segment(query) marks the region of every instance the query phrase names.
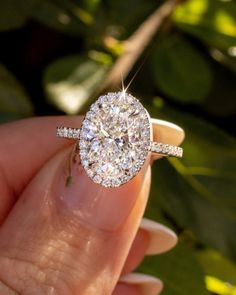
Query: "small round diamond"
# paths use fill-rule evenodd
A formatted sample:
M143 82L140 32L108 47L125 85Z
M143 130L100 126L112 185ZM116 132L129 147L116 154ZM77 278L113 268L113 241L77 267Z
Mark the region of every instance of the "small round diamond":
M115 92L102 96L91 106L89 111L86 115L81 128L79 145L80 149L81 162L88 175L97 183L99 183L106 187L114 187L122 185L134 177L141 168L145 160L150 149L151 131L149 115L145 109L138 100L131 95L124 92Z

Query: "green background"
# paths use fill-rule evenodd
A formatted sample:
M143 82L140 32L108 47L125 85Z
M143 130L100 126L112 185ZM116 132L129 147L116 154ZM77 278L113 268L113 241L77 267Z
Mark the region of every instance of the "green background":
M31 116L84 113L91 102L104 90L121 88L121 79L109 81L109 76L123 56L128 45L141 49L132 65L123 63L127 75L124 84L129 86L129 91L141 100L152 116L172 121L183 127L186 132L186 139L183 145L185 151L183 159L163 159L153 166L152 190L146 216L168 225L179 234L179 245L169 253L154 257L147 257L139 270L159 276L165 283L164 295L200 295L213 294L236 295L236 138L236 1L204 0L170 1L144 0L10 0L6 1L0 0L0 122L5 122ZM172 8L165 19L161 19L161 12L164 4ZM148 24L155 11L160 22ZM155 34L149 38L145 39L154 27ZM149 30L140 33L141 26L146 26Z

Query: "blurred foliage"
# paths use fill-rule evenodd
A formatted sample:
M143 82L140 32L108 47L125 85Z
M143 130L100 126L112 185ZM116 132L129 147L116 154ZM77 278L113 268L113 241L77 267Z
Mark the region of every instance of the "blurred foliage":
M153 181L150 199L146 212L148 217L167 224L177 231L180 237L180 244L172 252L156 257L147 257L139 269L160 277L165 283L164 294L188 294L197 295L214 294L231 295L236 294L236 155L236 86L236 2L232 0L185 0L176 5L173 14L163 21L156 35L129 73L125 86L135 77L128 90L140 98L152 116L176 122L186 130L186 139L183 145L185 150L183 159L162 159L153 168ZM1 38L0 95L0 121L5 122L33 115L64 114L73 114L84 111L100 92L109 72L125 51L126 42L156 9L160 8L165 1L146 0L10 0L6 1L0 0L0 34Z
M157 84L167 95L176 100L183 103L201 103L205 98L211 88L212 76L211 70L207 62L199 51L192 46L189 42L178 36L172 36L165 39L160 45L158 44L153 57L153 67L154 77ZM190 75L192 79L189 79Z
M235 167L236 159L236 140L232 137L222 131L217 129L213 126L186 113L174 111L169 107L158 110L155 105L150 109L152 116L171 120L177 123L183 127L186 133L186 138L183 146L185 150L185 155L182 160L171 158L166 161L161 161L155 168L155 174L158 184L155 189L155 195L159 197L158 202L161 203L163 209L175 219L181 227L191 229L194 234L204 243L217 249L230 258L236 260L236 206L235 193L236 171ZM171 179L171 186L166 184L166 179Z
M30 101L22 87L16 80L9 71L0 64L0 121L11 120L17 119L23 117L32 115L32 106Z
M104 78L111 62L112 62L110 57L104 53L94 52L90 52L90 58L85 56L74 56L68 57L58 60L50 65L46 70L44 82L46 92L48 95L49 100L68 114L76 114L96 90Z
M198 37L203 41L210 46L215 46L219 48L228 50L231 46L235 46L236 30L236 21L235 17L236 13L236 7L234 1L230 1L206 0L190 0L176 10L174 14L174 18L176 25L180 27L182 30L194 35Z

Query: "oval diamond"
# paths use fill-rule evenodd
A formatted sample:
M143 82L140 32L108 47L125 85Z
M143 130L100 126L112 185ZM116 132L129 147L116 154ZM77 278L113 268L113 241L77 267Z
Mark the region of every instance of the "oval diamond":
M92 178L94 182L99 183L106 187L114 187L119 186L125 183L135 176L141 168L147 156L150 146L150 142L152 135L149 114L139 101L131 95L125 92L118 92L114 93L108 93L107 95L99 97L97 101L91 105L89 112L86 115L81 127L79 147L80 151L81 162L88 175Z

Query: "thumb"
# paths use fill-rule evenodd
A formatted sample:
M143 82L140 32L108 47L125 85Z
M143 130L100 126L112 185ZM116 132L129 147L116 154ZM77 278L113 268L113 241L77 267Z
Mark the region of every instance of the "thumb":
M117 281L140 222L147 200L150 183L150 175L149 158L147 160L139 174L128 183L118 188L104 188L91 181L78 163L70 161L71 148L62 151L48 162L38 173L21 196L0 230L0 277L4 285L18 293L29 294L34 290L34 294L111 294Z

